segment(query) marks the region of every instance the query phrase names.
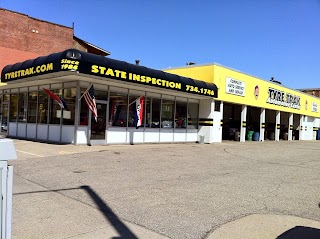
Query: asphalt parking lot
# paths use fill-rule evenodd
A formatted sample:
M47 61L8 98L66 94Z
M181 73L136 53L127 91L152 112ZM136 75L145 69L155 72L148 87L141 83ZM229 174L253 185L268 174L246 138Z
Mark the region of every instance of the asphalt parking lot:
M180 238L270 238L289 239L288 235L298 235L302 238L320 238L320 141L268 142L224 142L220 144L165 144L94 146L55 145L18 140L14 140L19 160L10 162L14 167L14 182L12 235L13 239L30 238Z

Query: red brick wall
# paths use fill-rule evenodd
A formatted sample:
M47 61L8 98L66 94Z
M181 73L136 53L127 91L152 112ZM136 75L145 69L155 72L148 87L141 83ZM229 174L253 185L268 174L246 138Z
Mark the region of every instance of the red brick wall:
M24 61L30 59L34 59L40 56L40 54L33 53L24 51L16 50L16 49L0 47L0 72L6 65L10 65L15 63Z
M7 66L7 62L14 63L18 61L22 61L41 55L46 55L73 47L73 29L71 28L44 21L32 18L26 15L0 8L0 72L5 64Z

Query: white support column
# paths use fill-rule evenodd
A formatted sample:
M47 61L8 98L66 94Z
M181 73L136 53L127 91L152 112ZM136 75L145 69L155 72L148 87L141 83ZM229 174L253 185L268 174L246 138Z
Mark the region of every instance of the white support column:
M214 105L215 103L213 99L209 99L205 100L200 100L199 111L199 126L198 137L199 143L201 140L203 136L203 142L206 143L210 143L214 142L214 136L213 138L214 132L213 123L214 109ZM202 125L202 121L206 122L206 124ZM212 125L207 125L210 124Z
M303 128L304 124L303 122L304 116L302 115L300 115L300 119L299 132L299 140L304 140L304 126Z
M241 123L240 138L240 142L245 142L246 128L247 124L246 126L247 109L247 106L246 105L242 105L241 118Z
M222 133L221 120L223 116L223 113L220 111L222 110L221 105L222 102L218 101L213 101L212 106L213 124L212 131L213 129L212 136L212 142L221 142L222 140ZM215 104L219 104L219 107L215 107ZM219 110L215 111L214 110L215 108L219 108Z
M289 120L288 135L288 139L289 141L293 140L293 113L290 113L289 116Z
M259 141L263 141L265 140L264 136L265 132L265 109L263 108L261 108L260 119L260 132Z
M276 111L276 119L275 134L275 141L279 141L280 137L280 117L281 119L280 115L280 111Z

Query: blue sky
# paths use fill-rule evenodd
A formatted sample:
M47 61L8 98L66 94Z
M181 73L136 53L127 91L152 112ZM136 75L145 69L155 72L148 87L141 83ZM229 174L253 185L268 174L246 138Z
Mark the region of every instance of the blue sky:
M0 0L0 7L26 14L32 17L72 27L73 21L75 25L75 35L102 48L111 52L111 57L133 63L138 58L142 65L157 69L182 66L191 61L200 64L215 62L260 78L268 80L273 77L289 88L320 88L320 0L201 0L197 1L185 0L167 0L157 1L137 0L133 1L125 0L93 0L89 1L79 0L30 0L26 1L16 0Z

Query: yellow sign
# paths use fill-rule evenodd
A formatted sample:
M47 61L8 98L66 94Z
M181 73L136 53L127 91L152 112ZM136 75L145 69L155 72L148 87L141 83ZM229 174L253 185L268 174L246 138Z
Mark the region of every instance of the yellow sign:
M70 71L74 70L74 71L78 70L79 66L79 61L72 60L66 59L62 59L61 62L61 69L64 70L72 70Z
M17 78L27 76L31 76L37 74L46 72L53 71L53 63L46 63L48 64L43 64L39 66L27 68L28 69L19 70L11 72L5 74L5 80L8 80Z
M167 72L200 80L217 85L219 92L217 99L222 101L268 109L288 112L315 117L320 117L317 107L320 103L320 99L316 97L294 90L288 88L278 84L260 79L238 71L234 70L215 64L208 65L196 65L188 67L166 69ZM231 94L226 90L230 81L229 79L235 79L245 85L245 89L243 94Z
M105 66L92 65L91 68L91 72L98 75L102 75L108 77L123 80L140 83L146 84L148 85L177 90L194 93L210 96L214 96L214 91L210 89L195 86L163 79L133 73L115 69L104 67Z

